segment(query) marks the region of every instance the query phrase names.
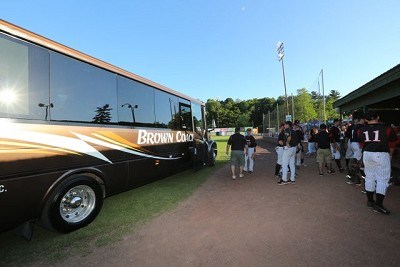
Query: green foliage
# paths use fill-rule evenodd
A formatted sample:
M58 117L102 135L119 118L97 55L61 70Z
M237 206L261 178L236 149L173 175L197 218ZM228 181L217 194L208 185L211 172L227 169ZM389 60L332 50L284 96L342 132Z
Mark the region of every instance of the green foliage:
M207 114L207 122L210 126L212 119L215 119L217 127L220 128L250 125L256 127L264 125L263 119L270 110L272 114L271 119L275 122L283 122L286 114L286 100L284 96L279 96L278 99L265 97L265 98L245 100L235 100L228 98L224 101L209 99L206 104ZM291 115L294 108L294 118L304 122L315 120L324 120L324 100L323 96L314 91L310 93L304 88L297 90L297 96L288 96L289 112ZM335 90L331 90L328 96L325 96L325 111L327 119L340 117L333 107L333 102L340 98L340 93ZM279 110L277 112L277 103Z
M262 125L263 115L267 113L268 111L273 109L276 101L274 98L266 98L246 100L238 100L234 101L232 98L228 98L224 101L210 99L206 102L207 118L207 124L210 125L213 118L215 120L218 128L233 127L237 125L245 126L247 125L251 125L255 126Z
M295 118L296 120L300 120L302 122L310 121L316 118L316 112L314 108L312 97L305 88L301 89L297 89L297 95L294 100L294 107L295 113L294 111Z

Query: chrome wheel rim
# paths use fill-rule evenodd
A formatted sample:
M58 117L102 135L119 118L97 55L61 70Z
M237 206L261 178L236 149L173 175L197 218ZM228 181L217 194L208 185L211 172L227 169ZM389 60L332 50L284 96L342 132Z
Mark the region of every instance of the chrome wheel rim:
M60 214L63 219L64 220L69 223L76 223L81 221L88 217L95 208L96 200L96 195L93 189L86 185L79 185L70 189L62 198L60 204Z

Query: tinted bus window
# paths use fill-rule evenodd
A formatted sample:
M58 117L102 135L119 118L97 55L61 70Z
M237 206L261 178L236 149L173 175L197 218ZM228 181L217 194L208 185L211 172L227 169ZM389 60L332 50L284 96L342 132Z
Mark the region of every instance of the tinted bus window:
M180 103L180 110L181 126L181 130L192 131L192 117L191 108L190 104Z
M56 53L51 53L51 62L50 66L51 70L50 84L51 90L51 102L54 106L51 110L51 120L70 121L85 122L108 123L117 122L117 102L116 75L94 66Z
M156 125L158 127L174 129L180 129L179 105L178 97L156 89L155 94L155 103Z
M202 137L203 137L205 132L205 128L202 113L202 109L200 105L193 103L192 104L192 110L194 127L194 131L200 135Z
M150 126L154 126L155 120L154 99L155 89L149 86L143 84L136 81L131 80L124 77L118 76L118 109L119 123L124 124Z
M4 117L34 119L45 119L46 110L39 106L40 102L44 106L49 104L49 56L46 50L8 37L0 34L0 114Z

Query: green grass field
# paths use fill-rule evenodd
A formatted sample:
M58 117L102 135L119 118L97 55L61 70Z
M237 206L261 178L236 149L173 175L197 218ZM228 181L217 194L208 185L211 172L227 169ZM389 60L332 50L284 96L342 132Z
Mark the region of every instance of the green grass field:
M138 188L107 198L99 215L94 222L84 228L69 234L62 234L46 230L35 225L32 241L28 242L17 236L12 231L0 234L0 266L16 266L37 263L46 265L55 263L71 255L85 255L90 254L93 248L112 244L135 231L138 227L158 215L174 208L181 201L188 197L217 169L223 166L228 159L225 153L227 137L217 137L213 138L218 144L217 165L213 168L206 167L196 172L189 170Z

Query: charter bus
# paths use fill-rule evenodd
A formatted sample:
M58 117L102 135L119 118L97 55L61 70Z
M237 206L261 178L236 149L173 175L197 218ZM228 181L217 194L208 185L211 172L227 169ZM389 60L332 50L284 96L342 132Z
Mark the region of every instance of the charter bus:
M0 19L0 232L16 228L27 238L31 237L32 222L63 232L71 232L87 225L94 220L101 208L104 198L145 184L189 168L197 169L204 165L214 166L217 149L215 142L209 140L206 125L204 103L139 76L48 39Z

